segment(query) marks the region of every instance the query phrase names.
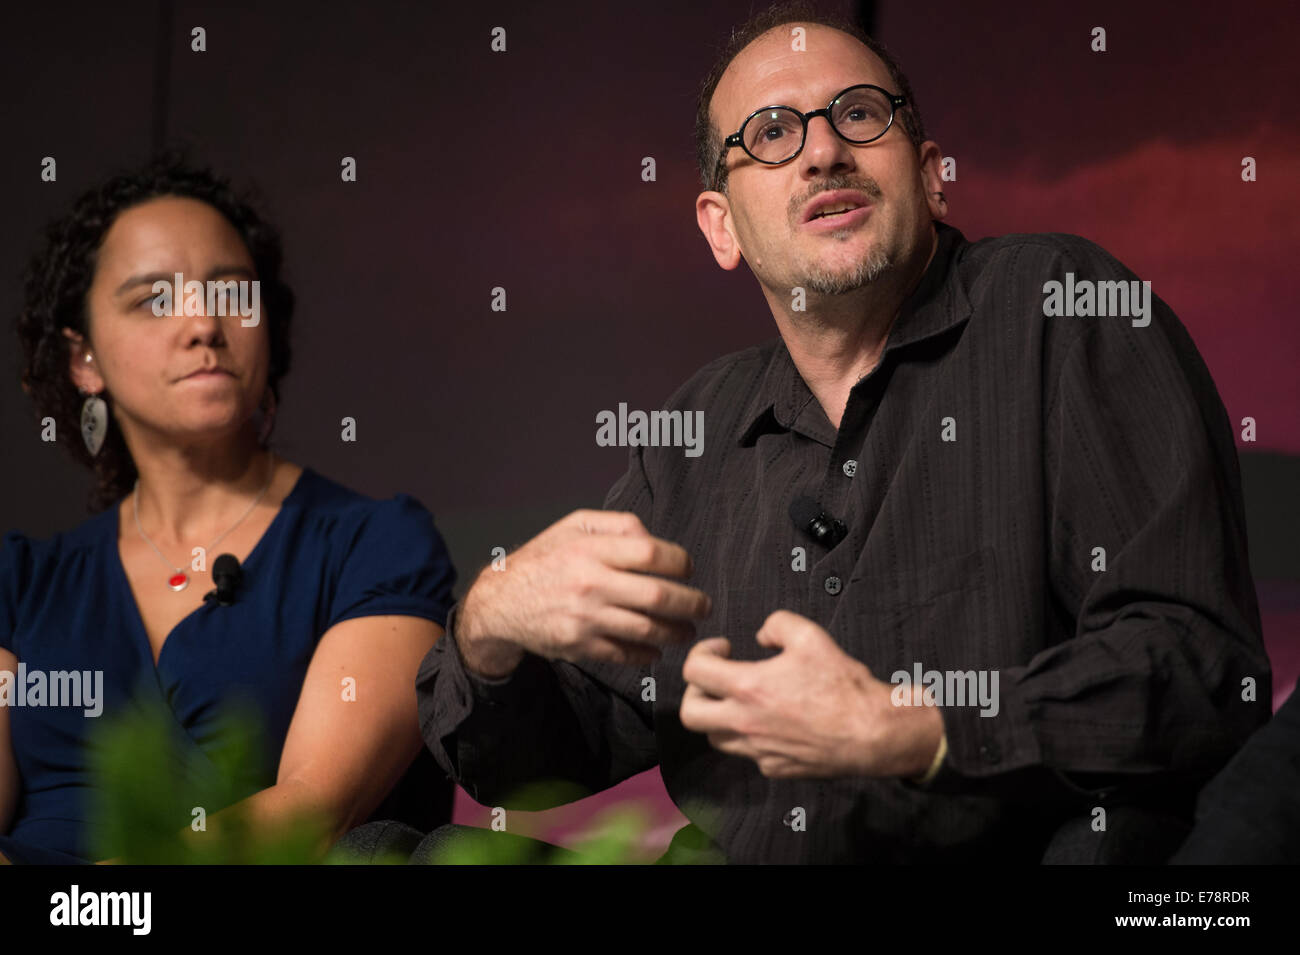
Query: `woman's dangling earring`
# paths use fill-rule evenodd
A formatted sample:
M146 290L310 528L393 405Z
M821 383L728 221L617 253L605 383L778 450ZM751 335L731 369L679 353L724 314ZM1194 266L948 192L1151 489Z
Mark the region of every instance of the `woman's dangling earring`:
M274 427L277 408L277 404L274 391L268 386L258 411L260 419L257 426L257 438L259 446L265 446Z
M80 430L86 449L92 458L97 456L103 445L107 432L109 420L107 405L104 399L97 394L82 392L84 396L80 418ZM88 363L93 359L88 352L83 359Z
M81 433L85 446L91 457L97 456L103 445L107 432L109 417L106 401L97 394L87 394L82 404L80 421Z

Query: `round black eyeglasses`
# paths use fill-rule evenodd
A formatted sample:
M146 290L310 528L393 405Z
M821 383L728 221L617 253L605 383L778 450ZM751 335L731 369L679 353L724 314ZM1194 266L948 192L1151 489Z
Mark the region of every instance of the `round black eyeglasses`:
M805 145L808 125L814 117L825 116L834 131L843 139L855 145L869 143L883 136L892 126L897 110L906 104L906 98L870 84L860 84L840 92L827 107L804 113L792 107L778 105L761 108L749 115L738 131L726 137L714 173L715 187L729 148L738 146L757 162L770 165L783 164L799 155Z

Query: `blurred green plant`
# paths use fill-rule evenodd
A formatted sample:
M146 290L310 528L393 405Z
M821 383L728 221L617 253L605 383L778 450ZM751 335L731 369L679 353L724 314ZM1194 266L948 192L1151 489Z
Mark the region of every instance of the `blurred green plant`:
M90 833L94 858L129 864L217 865L224 864L406 864L406 857L395 855L359 859L337 848L322 859L319 852L327 829L324 820L303 816L268 830L255 831L237 803L268 785L261 723L252 707L229 706L202 749L187 736L164 704L137 704L120 716L102 717L91 739L92 796ZM638 864L654 861L642 845L651 821L637 808L622 808L598 816L588 836L569 851L510 833L464 827L445 842L433 861L438 864L473 865L554 864ZM558 805L578 795L560 787L548 795L532 785L507 804ZM198 827L200 818L207 822L206 832Z
M111 859L124 864L299 864L314 862L325 831L323 820L302 816L269 832L254 832L245 811L234 805L267 785L260 721L252 708L233 705L227 709L202 749L188 738L163 704L137 704L121 715L103 718L91 739L90 758L92 775L91 846L97 860ZM232 807L215 822L211 818L226 807Z
M614 865L643 864L654 860L643 847L644 836L650 827L650 820L638 809L625 807L612 810L597 817L588 835L572 848L556 847L508 832L469 827L461 828L448 838L431 859L431 864L452 865L510 865L531 864L554 865Z

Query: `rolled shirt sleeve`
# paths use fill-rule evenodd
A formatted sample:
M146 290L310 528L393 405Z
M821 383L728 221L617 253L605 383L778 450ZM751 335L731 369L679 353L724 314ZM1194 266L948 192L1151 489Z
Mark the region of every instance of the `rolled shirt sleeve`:
M641 699L643 672L634 667L586 661L580 666L527 653L515 671L501 680L487 680L467 671L455 640L458 603L450 613L446 635L425 658L417 679L421 727L425 742L441 766L479 803L528 810L549 808L607 788L658 764L651 702ZM634 512L648 525L652 499L639 448L631 449L629 469L607 494L604 509Z

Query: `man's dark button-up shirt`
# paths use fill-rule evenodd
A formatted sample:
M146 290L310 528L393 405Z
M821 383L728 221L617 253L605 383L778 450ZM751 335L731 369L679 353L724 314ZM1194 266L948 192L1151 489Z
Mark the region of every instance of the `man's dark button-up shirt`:
M633 447L628 471L608 493L605 508L635 512L654 535L681 543L695 561L692 583L712 595L714 611L696 634L729 637L734 660L767 658L753 637L769 613L782 608L809 617L883 681L902 673L970 674L968 699L939 699L949 751L940 774L926 787L895 778L768 779L751 760L718 752L679 722L685 646L668 651L652 669L546 661L530 654L511 676L495 683L469 675L454 643L456 610L418 676L423 737L439 762L480 802L495 806L532 780L563 779L594 792L657 764L675 804L734 862L1037 860L1056 826L1131 798L1188 806L1196 790L1268 716L1271 679L1248 560L1239 471L1229 419L1206 368L1175 313L1153 294L1149 324L1123 316L1047 317L1045 282L1136 281L1136 276L1095 244L1070 234L1012 235L972 242L940 222L935 256L891 327L879 364L853 388L837 431L807 386L780 339L718 359L697 372L664 407L704 413L704 453L688 457L680 447ZM794 525L789 505L799 495L814 499L848 531L828 549Z

